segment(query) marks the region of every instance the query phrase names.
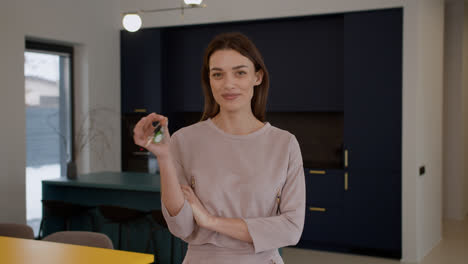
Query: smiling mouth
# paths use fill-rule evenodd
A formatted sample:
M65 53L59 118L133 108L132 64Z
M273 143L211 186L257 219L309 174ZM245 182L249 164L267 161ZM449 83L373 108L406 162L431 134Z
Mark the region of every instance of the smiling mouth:
M223 98L227 100L232 100L236 99L239 95L222 95Z

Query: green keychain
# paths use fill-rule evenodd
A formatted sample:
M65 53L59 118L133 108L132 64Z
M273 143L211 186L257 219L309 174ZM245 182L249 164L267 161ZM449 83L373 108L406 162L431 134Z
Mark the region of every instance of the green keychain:
M155 127L153 135L148 137L148 140L145 146L146 147L148 147L152 142L156 143L156 144L161 142L163 140L164 136L164 128L160 126L160 125L159 121L158 123Z

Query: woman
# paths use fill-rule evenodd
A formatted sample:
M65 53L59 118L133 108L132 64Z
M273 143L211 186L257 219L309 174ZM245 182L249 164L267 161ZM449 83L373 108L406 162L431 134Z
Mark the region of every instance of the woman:
M188 251L183 263L283 263L277 248L296 244L301 237L305 213L305 187L303 165L299 145L294 135L264 122L267 95L269 84L268 73L259 51L247 37L239 33L225 33L215 37L206 49L202 69L202 81L205 97L205 107L201 122L178 130L169 140L166 117L153 113L139 121L134 130L134 141L144 148L154 128L151 123L159 121L164 128L165 142L145 147L156 155L160 168L162 210L171 233L189 243Z

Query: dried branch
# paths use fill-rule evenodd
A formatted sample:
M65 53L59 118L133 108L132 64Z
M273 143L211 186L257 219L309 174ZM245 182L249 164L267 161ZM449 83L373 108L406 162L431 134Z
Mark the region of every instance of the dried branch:
M119 117L119 115L109 108L103 107L97 107L90 110L85 114L83 119L79 123L78 129L75 129L74 139L73 142L74 146L73 150L75 159L77 159L81 153L88 144L93 144L98 141L100 146L101 146L97 152L99 158L102 159L103 157L103 153L111 148L110 140L105 132L111 132L113 135L113 129L108 130L104 130L100 129L97 125L97 117L101 114L110 115L114 115L115 117ZM67 138L58 128L54 126L50 120L52 117L58 115L58 111L48 117L47 122L50 127L60 136L66 147L67 142ZM101 126L108 127L113 127L106 123L100 122ZM102 120L109 120L108 116L107 118Z

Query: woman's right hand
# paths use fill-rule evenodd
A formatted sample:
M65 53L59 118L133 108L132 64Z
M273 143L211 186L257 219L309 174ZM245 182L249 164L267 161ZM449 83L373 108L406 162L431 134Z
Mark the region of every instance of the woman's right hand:
M167 117L162 116L155 113L152 113L142 118L135 126L133 132L134 136L133 136L135 144L146 149L154 154L158 158L164 158L169 156L169 152L170 136L168 128L168 121ZM163 130L163 140L158 143L154 143L151 139L151 143L147 146L148 138L152 136L155 128L153 125L154 122L159 122Z

